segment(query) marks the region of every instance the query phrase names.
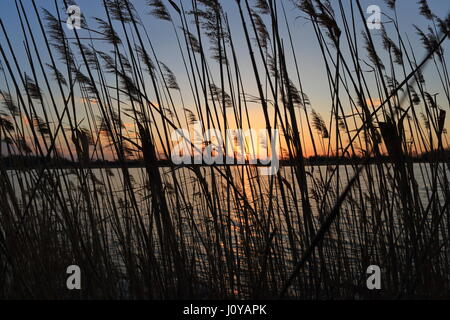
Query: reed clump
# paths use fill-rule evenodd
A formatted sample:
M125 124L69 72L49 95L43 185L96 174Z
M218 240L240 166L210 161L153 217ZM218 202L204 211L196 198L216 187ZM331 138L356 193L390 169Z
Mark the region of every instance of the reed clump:
M397 18L396 1L385 1L390 10L385 16L388 21L378 33L369 31L360 1L295 0L290 2L271 0L237 0L223 8L228 1L208 0L176 1L148 0L145 13L128 0L101 0L102 17L81 17L82 29L66 29L62 13L73 1L49 1L45 8L19 0L13 1L20 28L12 31L0 18L0 262L0 298L73 299L163 299L186 298L209 299L315 299L446 298L450 297L450 237L449 148L446 128L450 91L445 46L449 32L450 16L437 17L425 0L419 1L418 11L430 27L406 38ZM223 133L230 128L254 128L256 109L261 116L264 129L279 129L284 161L276 175L262 176L255 165L225 166L171 165L172 132L201 121L203 130L213 128ZM306 78L294 43L298 42L286 10L292 10L307 22L314 34L329 96L329 107L321 114L304 90ZM173 72L164 52L160 52L146 21L154 19L175 40L183 71ZM383 288L379 291L366 290L367 267L374 264L381 266ZM74 263L82 269L82 291L66 289L66 268ZM232 6L239 29L230 25L228 7ZM307 151L326 160L322 164L313 161ZM425 57L417 57L416 46L423 45ZM436 81L430 86L425 79L430 72ZM17 36L21 39L19 48L13 45ZM206 141L203 150L215 143Z

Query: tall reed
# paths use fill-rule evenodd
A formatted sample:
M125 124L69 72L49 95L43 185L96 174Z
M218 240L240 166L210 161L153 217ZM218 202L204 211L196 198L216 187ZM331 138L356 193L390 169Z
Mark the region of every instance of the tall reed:
M380 32L369 31L361 1L298 0L289 2L272 0L236 0L231 4L216 0L147 0L145 14L129 0L101 0L102 17L89 18L82 16L82 29L67 29L61 12L75 2L56 0L39 9L34 0L27 6L20 0L13 0L20 29L12 30L0 18L0 98L2 105L0 116L0 298L76 299L81 298L163 299L184 298L224 299L275 298L306 299L448 298L450 294L448 265L450 261L449 152L446 125L450 86L445 47L450 28L450 17L437 18L425 0L419 1L418 10L429 26L426 31L416 27L417 35L406 36L397 16L396 1L385 1L390 10ZM283 160L279 171L274 176L262 176L255 165L226 166L174 165L169 160L175 146L171 138L172 131L202 122L202 132L213 127L224 136L227 129L256 128L255 109L259 109L264 129L279 129ZM307 22L314 35L329 96L329 114L320 113L304 89L315 78L306 76L296 44L301 42L287 13L290 9ZM154 19L173 40L183 70L174 72L148 26L147 19ZM367 267L375 263L383 269L383 291L369 291L366 287ZM82 269L82 291L66 290L66 268L73 263ZM226 142L205 141L199 152L229 147ZM426 81L429 73L437 79L438 89ZM418 57L415 48L422 43L426 56ZM249 153L256 141L245 141L245 153ZM230 25L230 14L238 24ZM22 39L16 48L14 38Z

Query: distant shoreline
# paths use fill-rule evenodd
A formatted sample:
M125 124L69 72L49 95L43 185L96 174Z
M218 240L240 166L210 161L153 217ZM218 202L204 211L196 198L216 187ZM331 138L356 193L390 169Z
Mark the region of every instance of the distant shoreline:
M40 158L26 159L24 158L19 161L14 161L8 158L1 158L0 165L6 170L15 170L40 169L44 167L50 169L67 169L88 168L95 169L120 168L124 165L117 161L93 161L86 164L82 164L64 159L62 160L53 160L49 163ZM147 164L143 161L137 160L131 160L124 163L127 168L143 168L147 166L151 167L170 168L195 167L206 167L210 166L217 167L224 167L245 166L247 165L259 167L268 166L260 163L256 164L245 163L241 164L236 163L230 164L212 164L214 165L200 164L176 165L168 160L159 160L153 163ZM328 158L310 159L304 160L306 166L349 165L356 165L363 164L368 159L358 158L344 158L338 159ZM404 163L450 163L450 157L442 157L441 155L440 159L428 157L422 158L414 158L410 157L405 159ZM367 164L388 163L394 163L393 159L386 157L372 158L368 160ZM289 167L295 165L296 160L279 160L280 167Z

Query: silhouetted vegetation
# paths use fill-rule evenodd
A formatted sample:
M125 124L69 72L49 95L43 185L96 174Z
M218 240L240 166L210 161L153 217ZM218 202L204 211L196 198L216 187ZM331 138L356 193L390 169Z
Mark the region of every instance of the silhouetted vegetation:
M7 1L16 8L21 30L12 30L0 19L0 155L0 298L86 299L171 299L175 298L240 299L285 298L296 299L450 298L450 266L449 148L445 127L450 85L443 45L449 34L449 17L437 17L422 0L417 9L430 27L407 37L397 19L395 0L386 1L391 9L381 32L373 33L369 31L361 1L296 0L292 2L271 0L233 0L244 42L237 43L221 0L148 1L148 12L137 11L130 0L102 0L103 16L82 19L82 29L69 30L61 13L74 1L48 1L45 8L37 8L35 1ZM200 120L205 129L249 128L253 126L251 103L260 108L266 129L279 128L283 160L278 174L263 177L255 166L172 166L168 160L172 151L171 132ZM304 41L297 37L285 12L288 5L313 28L328 83L323 84L329 92L329 115L319 114L304 89L305 78L294 43ZM172 71L157 43L152 42L152 32L174 33L184 70L182 75ZM366 289L366 268L375 263L383 269L383 291L374 293ZM78 264L82 271L82 291L66 290L66 266ZM445 106L440 106L426 81L425 68L437 78ZM147 19L160 19L160 30L147 30ZM251 72L242 77L242 63L249 63ZM416 57L419 44L426 49L426 57ZM237 45L245 49L246 59L237 54ZM10 39L20 37L19 48L14 47ZM248 79L257 90L249 93ZM304 151L311 146L312 157Z

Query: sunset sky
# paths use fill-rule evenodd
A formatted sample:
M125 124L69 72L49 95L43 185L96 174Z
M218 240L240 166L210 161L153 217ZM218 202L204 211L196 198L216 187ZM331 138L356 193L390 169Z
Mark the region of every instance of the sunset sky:
M320 114L328 125L331 111L331 100L326 71L317 41L311 25L305 18L304 14L293 7L291 1L283 1L292 34L304 91L310 99L312 108ZM133 2L148 31L150 39L154 46L158 59L169 67L176 76L183 96L184 106L194 111L192 94L188 82L186 72L171 23L154 18L148 14L150 10L143 0L138 0ZM229 20L234 43L236 48L246 93L254 96L258 95L245 39L235 1L223 1L224 9ZM428 23L424 17L419 15L419 9L415 0L397 0L397 7L398 17L402 33L407 36L413 45L416 57L419 61L426 53L412 24L426 30ZM11 39L18 60L23 63L22 68L29 74L29 68L23 42L24 41L15 5L13 0L0 0L0 17ZM430 93L442 92L437 97L438 105L448 110L448 106L440 83L436 73L436 67L431 62L424 73ZM100 17L105 18L105 11L100 0L77 0L82 12L86 16L89 27L97 27L91 17ZM261 106L256 103L248 103L251 114L252 127L256 129L265 127ZM450 8L448 0L430 0L429 4L433 12L442 18L448 14ZM362 0L363 8L375 4L381 7L383 13L391 15L392 11L386 7L385 2L381 0ZM24 5L35 28L36 33L40 33L33 7L24 0ZM47 0L36 0L37 7L43 7L55 13L54 2ZM290 50L287 50L287 62L292 64L292 78L297 79ZM211 69L218 84L218 68L217 63L210 63ZM110 50L110 46L106 47L100 39L94 43L98 49ZM175 103L182 111L182 104L178 94L173 93ZM305 141L305 151L306 155L312 155L311 144ZM166 5L178 26L178 17L172 7ZM43 43L38 41L38 46L41 46L43 58L47 60L47 52ZM387 56L379 41L378 52L383 59ZM287 41L286 25L281 21L281 32ZM449 41L444 44L445 54L448 60ZM131 119L124 125L133 130ZM0 42L5 43L4 35L0 31ZM378 39L379 31L373 30L374 37ZM80 106L80 118L83 117L84 108ZM392 26L386 25L389 34ZM350 1L343 1L348 8ZM448 119L445 128L450 128ZM64 13L60 7L62 18ZM120 36L122 31L116 30ZM80 105L83 101L79 96ZM190 6L190 1L185 2ZM387 21L385 16L382 21ZM368 84L374 86L374 82Z

